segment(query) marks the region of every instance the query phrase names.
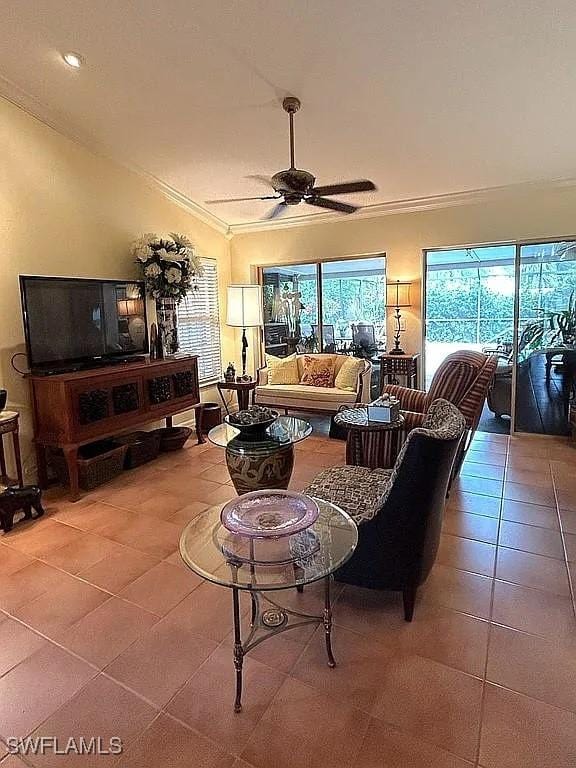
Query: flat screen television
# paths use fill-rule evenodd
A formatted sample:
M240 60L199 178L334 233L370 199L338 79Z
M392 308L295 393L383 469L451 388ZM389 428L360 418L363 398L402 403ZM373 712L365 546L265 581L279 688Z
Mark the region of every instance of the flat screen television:
M148 352L146 306L143 282L74 278L31 276L20 275L20 287L24 326L29 366L32 371L42 373L97 365Z

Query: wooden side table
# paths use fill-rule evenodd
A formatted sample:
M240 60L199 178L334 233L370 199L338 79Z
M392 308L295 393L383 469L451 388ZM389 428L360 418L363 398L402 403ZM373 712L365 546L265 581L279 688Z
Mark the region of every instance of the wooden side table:
M224 405L227 414L230 413L227 403L223 395L223 391L231 390L236 392L239 410L246 410L249 406L250 396L250 392L252 392L252 404L254 400L254 391L256 387L256 380L251 381L233 381L235 382L220 381L216 384L220 397Z
M343 406L335 415L334 422L347 430L346 453L346 464L374 469L378 468L387 469L393 466L397 456L399 447L399 433L404 423L404 418L401 414L397 421L387 423L369 421L366 405L357 404L353 406Z
M401 355L385 354L380 356L380 368L379 393L381 393L385 384L400 384L399 376L405 377L405 387L416 389L418 386L418 368L419 354L409 355Z
M19 413L14 411L0 411L0 482L4 485L10 485L10 479L8 478L3 441L3 435L11 433L12 435L13 447L16 465L18 483L21 488L23 485L23 476L20 449L19 440Z

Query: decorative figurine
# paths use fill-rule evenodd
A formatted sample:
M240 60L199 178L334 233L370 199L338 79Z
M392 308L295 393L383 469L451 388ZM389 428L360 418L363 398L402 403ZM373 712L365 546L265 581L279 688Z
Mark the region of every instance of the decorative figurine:
M235 380L236 375L236 371L233 362L229 362L226 370L224 376L225 381L232 384Z

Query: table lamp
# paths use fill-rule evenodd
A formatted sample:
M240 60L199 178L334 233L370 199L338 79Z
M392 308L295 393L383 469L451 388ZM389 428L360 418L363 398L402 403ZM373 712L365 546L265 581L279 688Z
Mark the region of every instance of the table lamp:
M396 329L394 335L394 348L389 351L389 354L400 355L405 354L400 345L401 321L400 307L411 307L410 294L410 290L411 282L397 280L387 284L387 298L386 303L387 307L394 307L395 311Z
M246 374L246 352L248 345L246 334L246 328L263 326L262 307L262 291L259 285L249 284L251 285L230 285L227 290L227 318L226 322L229 326L242 328L242 381L251 381L251 377Z

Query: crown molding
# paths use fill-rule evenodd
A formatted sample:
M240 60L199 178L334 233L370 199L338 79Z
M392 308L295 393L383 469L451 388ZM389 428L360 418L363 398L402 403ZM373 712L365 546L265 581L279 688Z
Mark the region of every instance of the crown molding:
M95 140L73 130L72 126L39 99L0 74L0 96L65 137L75 142L94 154L125 168L136 175L171 201L230 240L238 234L311 226L324 223L349 223L363 219L371 219L389 215L420 212L479 203L495 202L518 195L550 191L576 186L576 178L561 178L512 184L416 198L410 198L365 206L350 216L343 216L331 211L282 218L269 221L259 221L230 224L214 214L165 182L139 167L119 160Z
M21 109L45 125L94 154L118 165L137 175L150 186L158 191L172 202L230 239L232 234L228 223L213 214L182 193L136 165L124 162L111 155L105 148L92 138L88 138L72 129L71 125L58 115L40 100L0 74L0 95L15 106Z
M444 208L496 201L524 194L543 192L576 186L576 178L560 178L556 179L520 183L417 198L412 198L365 206L350 216L343 216L334 212L330 212L283 218L270 221L262 221L231 224L230 228L232 235L247 233L316 225L328 222L349 223L362 219L368 219L397 214L429 211Z

